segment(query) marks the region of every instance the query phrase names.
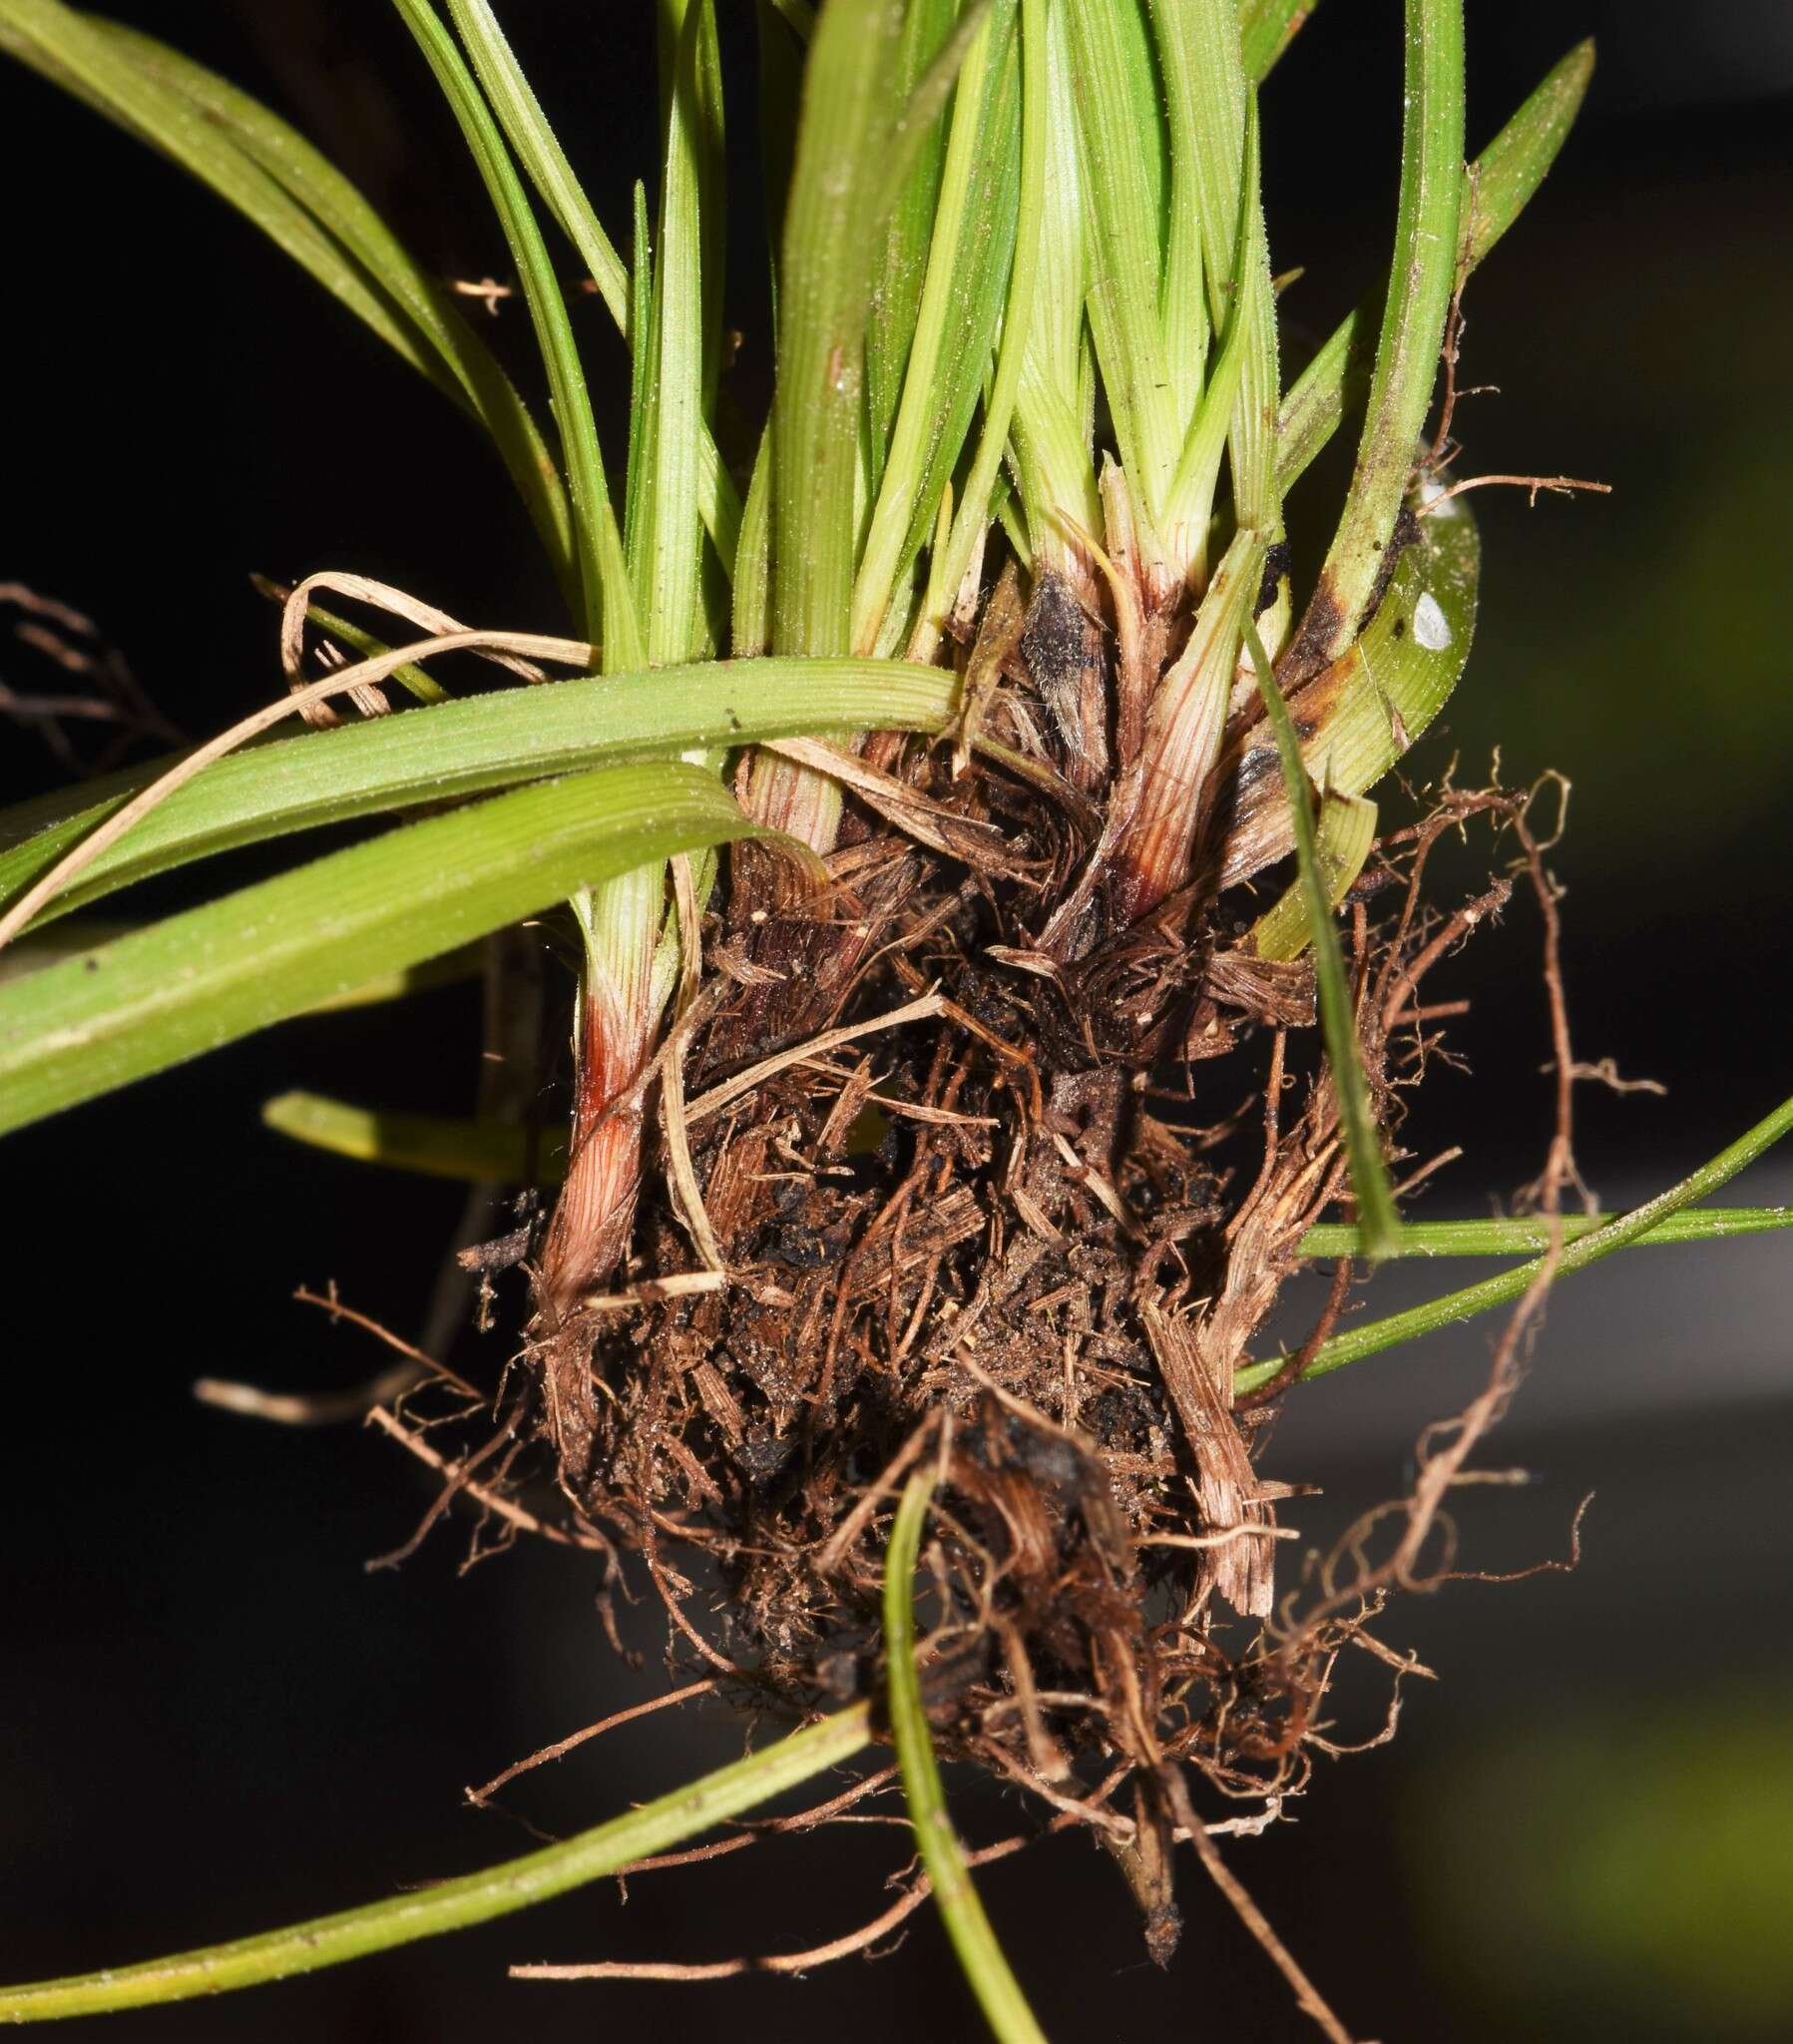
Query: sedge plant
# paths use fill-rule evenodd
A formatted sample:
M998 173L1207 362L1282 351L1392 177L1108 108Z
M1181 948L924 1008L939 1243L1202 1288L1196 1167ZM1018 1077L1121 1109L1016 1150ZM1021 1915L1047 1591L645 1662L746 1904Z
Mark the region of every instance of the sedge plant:
M1572 49L1477 157L1466 161L1462 0L1407 0L1401 189L1387 274L1291 378L1260 192L1260 87L1310 9L1276 0L758 0L755 92L723 71L715 0L662 0L659 158L614 237L573 168L590 141L536 96L488 0L392 0L489 194L549 402L543 411L349 182L269 110L153 38L54 0L0 0L0 46L194 175L270 238L483 433L530 517L566 609L523 630L470 625L346 570L282 592L282 690L208 745L60 790L1 815L0 1130L19 1127L299 1013L401 998L446 973L481 972L502 1002L516 925L545 919L568 954L564 1123L544 1131L494 1099L460 1122L294 1092L264 1109L284 1135L353 1158L546 1196L469 1260L509 1317L474 1422L522 1444L492 1499L636 1551L679 1630L802 1730L628 1815L494 1869L229 1945L0 1993L8 2020L124 2008L274 1979L504 1913L682 1841L890 1739L930 1890L996 2035L1042 2034L981 1908L935 1759L979 1759L1092 1824L1137 1900L1154 1957L1174 1946L1179 1842L1232 1894L1195 1791L1294 1793L1330 1662L1380 1608L1392 1577L1372 1571L1305 1611L1276 1597L1277 1485L1256 1474L1252 1401L1567 1277L1610 1252L1787 1225L1785 1212L1700 1205L1789 1127L1793 1103L1636 1214L1403 1225L1391 1183L1402 1102L1429 1042L1416 993L1454 926L1424 904L1424 847L1478 814L1531 850L1522 796L1445 797L1419 825L1386 827L1381 788L1457 687L1471 649L1481 562L1474 521L1428 431L1460 294L1547 174L1588 83L1591 49ZM774 390L748 461L723 458L727 119L758 126L772 278ZM1265 1354L1259 1328L1304 1261L1359 1268L1406 1256L1531 1256L1536 1261L1407 1312ZM244 845L427 807L428 815L172 915L120 925L124 889ZM587 278L628 346L627 444L605 446L566 294ZM1323 554L1295 558L1284 503L1337 431L1358 451ZM1262 1097L1262 1165L1222 1170L1208 1136ZM684 1608L693 1571L726 1594L724 1630L703 1642ZM1264 1943L1322 2028L1338 2024L1267 1927ZM913 1592L926 1543L938 1626L918 1647ZM492 662L500 686L442 680L445 655Z

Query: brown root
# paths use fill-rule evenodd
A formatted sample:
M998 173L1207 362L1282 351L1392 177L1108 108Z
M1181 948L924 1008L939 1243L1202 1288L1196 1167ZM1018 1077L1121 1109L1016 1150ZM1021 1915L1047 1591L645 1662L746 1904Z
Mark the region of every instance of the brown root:
M523 1347L483 1401L437 1379L374 1420L443 1483L403 1557L456 1502L477 1510L485 1547L531 1533L600 1555L608 1586L640 1572L663 1601L685 1696L720 1685L786 1715L880 1689L884 1552L898 1488L922 1455L940 1459L926 1558L935 1626L922 1678L940 1752L1027 1787L1052 1829L1085 1827L1110 1851L1138 1901L1153 1958L1175 1945L1174 1846L1186 1839L1327 2034L1346 2034L1220 1858L1209 1833L1259 1830L1304 1790L1316 1760L1352 1750L1325 1714L1335 1670L1350 1649L1387 1666L1392 1738L1404 1680L1429 1674L1376 1634L1392 1597L1459 1577L1449 1505L1517 1384L1550 1270L1504 1333L1482 1396L1419 1443L1412 1494L1364 1514L1335 1548L1278 1582L1300 1486L1258 1472L1277 1404L1351 1305L1358 1269L1341 1261L1310 1336L1253 1398L1233 1394L1318 1223L1351 1196L1335 1088L1319 1047L1311 968L1252 956L1240 886L1283 853L1288 833L1249 730L1223 745L1163 888L1124 868L1147 729L1124 709L1121 667L1151 679L1187 635L1165 600L1131 602L1122 558L1111 598L1132 620L1107 670L1090 591L1044 583L1025 607L1011 575L970 647L962 723L935 748L887 734L853 756L805 742L764 760L754 800L816 825L824 774L845 817L819 889L749 845L709 914L675 874L686 978L659 1048L588 986L576 1058L569 1174L551 1218L464 1258L489 1287L525 1271ZM1432 998L1433 975L1508 906L1511 876L1442 908L1429 899L1432 850L1474 822L1511 837L1545 916L1560 1125L1536 1202L1548 1215L1575 1179L1568 1113L1577 1077L1562 996L1555 895L1524 796L1443 786L1418 822L1386 833L1347 900L1347 960L1367 1089L1393 1162L1408 1095L1440 1057L1460 1001ZM919 1876L862 1929L787 1962L794 1969L875 1945L926 1895ZM713 1977L775 1963L738 1958L655 1977ZM1326 715L1324 671L1296 699L1304 718ZM1205 1823L1191 1790L1250 1812Z

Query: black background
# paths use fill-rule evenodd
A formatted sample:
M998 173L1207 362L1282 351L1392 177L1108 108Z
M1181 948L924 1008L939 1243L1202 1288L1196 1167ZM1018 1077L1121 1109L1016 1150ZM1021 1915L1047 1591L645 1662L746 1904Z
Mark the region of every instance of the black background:
M261 1429L190 1403L201 1373L308 1389L357 1382L379 1355L288 1296L323 1281L395 1327L418 1328L459 1201L454 1190L334 1164L260 1130L257 1103L289 1085L465 1112L477 1017L453 991L383 1014L294 1025L9 1140L4 1150L6 1522L0 1618L0 1976L29 1977L135 1958L289 1919L527 1848L521 1827L459 1807L462 1785L664 1683L658 1634L643 1616L644 1668L620 1668L597 1627L590 1574L550 1552L458 1570L465 1536L445 1525L399 1573L361 1569L408 1534L430 1489L374 1437ZM1577 35L1599 33L1603 59L1584 121L1544 193L1470 292L1467 377L1502 386L1460 415L1470 470L1562 470L1614 483L1611 499L1478 498L1488 554L1481 642L1463 691L1417 764L1479 772L1497 741L1514 778L1559 765L1578 786L1564 872L1579 1048L1665 1082L1667 1096L1586 1101L1582 1162L1611 1204L1680 1176L1787 1091L1782 955L1792 882L1785 608L1792 34L1782 5L1470 4L1473 148ZM1793 1436L1786 1258L1769 1239L1607 1265L1563 1294L1503 1448L1544 1479L1470 1515L1475 1560L1499 1566L1562 1552L1575 1499L1597 1489L1580 1572L1412 1605L1385 1629L1442 1674L1414 1692L1396 1745L1322 1770L1293 1826L1231 1848L1231 1860L1359 2035L1784 2036L1793 2014L1748 1901L1786 1880L1793 1815L1786 1469ZM93 613L170 716L204 735L277 687L271 615L244 578L344 566L396 582L470 619L557 631L556 604L501 475L443 403L211 197L30 77L0 70L8 457L0 572ZM796 2037L977 2034L938 1926L924 1911L893 1960L716 1988L509 1986L513 1957L712 1957L812 1943L874 1913L902 1848L884 1831L848 1830L572 1896L532 1916L241 1999L126 2018L135 2035L386 2039L702 2029ZM210 61L316 133L443 272L502 273L503 250L414 53L386 12L334 0L141 1L115 9ZM1097 2038L1154 2025L1271 2039L1312 2034L1217 1899L1184 1874L1186 1940L1168 1978L1148 1967L1113 1870L1082 1842L1058 1841L986 1876L988 1906L1053 2034ZM1265 92L1265 154L1276 265L1308 268L1284 303L1291 355L1327 329L1381 260L1391 231L1399 122L1398 9L1330 0ZM1474 1214L1537 1170L1550 1115L1532 919L1520 913L1451 968L1474 1074L1440 1081L1420 1134L1467 1147L1425 1211ZM502 12L608 223L627 220L629 179L652 174L651 9L519 1ZM1276 1439L1273 1473L1320 1480L1341 1513L1397 1487L1413 1433L1472 1384L1487 1341L1473 1329L1304 1392ZM1713 1916L1689 1966L1544 1929L1534 1901L1576 1886L1571 1791L1634 1813L1638 1880L1678 1923ZM516 1796L543 1827L570 1831L739 1750L722 1712L686 1709L620 1732ZM1720 1763L1730 1741L1759 1824L1709 1862L1689 1842L1713 1801L1660 1802L1662 1761ZM738 392L759 401L765 313L750 217L735 233L729 315L746 333ZM9 797L55 783L56 767L30 733L0 729L0 782ZM983 1790L955 1802L969 1835L998 1836L1021 1811ZM623 361L599 304L577 311L600 382ZM1772 1162L1728 1197L1785 1200L1793 1177ZM1376 1307L1460 1279L1397 1273ZM0 677L33 679L1 640Z

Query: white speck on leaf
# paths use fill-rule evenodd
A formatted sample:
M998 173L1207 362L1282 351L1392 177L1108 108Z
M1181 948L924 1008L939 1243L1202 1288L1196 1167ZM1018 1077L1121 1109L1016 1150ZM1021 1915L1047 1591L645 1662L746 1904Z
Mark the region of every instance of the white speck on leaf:
M1449 648L1453 639L1452 629L1437 599L1429 592L1424 592L1419 599L1413 615L1413 629L1416 642L1428 651L1441 652Z

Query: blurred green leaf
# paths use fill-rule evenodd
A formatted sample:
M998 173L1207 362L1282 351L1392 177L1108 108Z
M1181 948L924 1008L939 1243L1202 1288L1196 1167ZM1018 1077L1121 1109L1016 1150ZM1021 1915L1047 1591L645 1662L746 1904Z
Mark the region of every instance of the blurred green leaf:
M1793 2012L1793 1939L1788 1939L1786 1900L1793 1891L1793 1698L1755 1683L1628 1703L1618 1696L1595 1709L1566 1694L1554 1716L1529 1717L1522 1739L1490 1723L1483 1739L1418 1774L1407 1798L1408 1898L1463 1991L1498 2009L1505 2034L1763 2039L1784 2035Z
M566 1131L542 1144L532 1166L529 1131L505 1124L368 1108L298 1089L267 1100L260 1111L264 1125L298 1142L353 1161L377 1164L386 1168L461 1181L506 1184L555 1182L565 1173Z

